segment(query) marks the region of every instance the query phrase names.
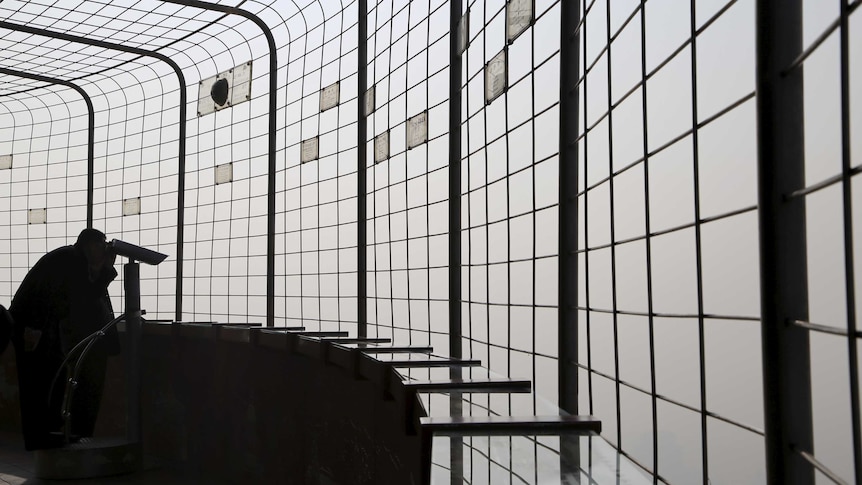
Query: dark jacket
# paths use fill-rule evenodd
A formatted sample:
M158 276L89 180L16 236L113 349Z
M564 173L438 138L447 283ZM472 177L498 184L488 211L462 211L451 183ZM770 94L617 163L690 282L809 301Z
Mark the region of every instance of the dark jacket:
M6 308L0 305L0 355L2 355L8 344L11 340L13 325L12 319Z
M16 331L21 332L24 326L43 331L39 345L46 345L67 352L82 339L98 330L113 318L113 311L106 287L118 276L114 267L106 267L94 282L89 279L87 261L83 251L75 246L63 246L44 255L26 275L14 297L9 309L17 326ZM119 351L119 341L116 329L112 328L94 348L115 356Z

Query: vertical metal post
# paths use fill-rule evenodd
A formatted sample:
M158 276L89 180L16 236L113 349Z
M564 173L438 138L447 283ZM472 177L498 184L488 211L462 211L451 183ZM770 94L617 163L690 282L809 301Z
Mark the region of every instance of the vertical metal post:
M76 86L76 90L83 95L88 111L88 139L87 148L88 152L87 159L87 228L93 228L94 210L94 145L95 123L94 108L90 97L80 88Z
M612 35L611 37L612 24L611 20L612 10L611 2L608 2L605 14L607 70L607 110L608 130L607 137L609 150L607 160L609 177L607 182L609 190L610 235L611 293L611 314L613 329L615 407L616 427L616 445L621 448L624 446L622 432L620 369L619 346L619 323L617 286L617 272L615 208L614 163L614 142L613 138L614 128L614 112L612 82L613 78Z
M140 269L138 262L130 261L124 265L125 312L126 334L125 365L126 371L127 422L126 427L127 438L131 443L141 442L141 407L140 403L141 385L140 341L141 337Z
M358 0L358 46L357 50L358 60L358 119L357 128L358 132L357 163L357 313L358 337L367 337L367 200L366 196L367 184L366 176L367 154L367 112L365 104L365 94L368 90L367 73L367 0Z
M450 76L449 99L449 346L449 355L454 358L462 358L461 295L461 102L461 86L462 77L461 54L458 48L458 27L462 14L462 0L450 0L450 61L449 72Z
M186 152L187 98L185 78L177 66L175 70L178 75L180 96L179 123L179 133L178 148L179 152L178 169L177 225L175 287L175 321L183 321L183 299L184 235L185 222L184 218L185 200L185 187L186 165L185 156Z
M710 469L709 464L710 448L709 431L707 413L709 406L707 399L707 381L706 366L703 269L703 252L701 220L700 163L699 157L700 149L698 124L699 120L698 105L698 60L697 37L697 0L690 0L690 23L691 43L690 47L691 61L691 108L693 178L694 212L695 220L696 274L697 279L698 337L700 391L701 449L702 481L708 484Z
M802 51L802 6L799 0L758 0L756 6L756 92L758 153L758 189L760 248L762 347L766 460L768 482L772 484L814 484L813 468L802 460L794 450L813 452L813 444L809 339L807 329L787 324L792 320L808 320L808 310L805 217L805 201L804 197L786 198L789 193L804 187L804 157L803 76L801 68L783 72Z
M578 149L577 145L579 100L577 87L579 66L579 37L577 30L580 20L580 1L565 1L561 3L560 74L560 121L559 148L560 152L559 171L559 286L558 290L559 400L560 408L572 414L578 414L578 331L577 310L578 280L577 250L578 222Z
M841 84L841 97L842 175L844 242L847 330L849 376L850 380L849 385L855 481L857 485L862 484L862 435L860 409L859 368L857 326L856 277L854 246L853 208L852 185L851 139L850 126L851 122L850 103L851 90L850 77L849 36L851 7L847 2L841 2L839 24Z
M268 42L270 63L269 70L269 108L268 119L269 123L268 144L268 179L267 202L267 263L266 326L273 327L275 319L275 242L276 222L275 218L276 202L276 146L277 124L276 120L277 110L277 56L274 38L270 30L262 20L256 16L248 13L249 17L261 28Z
M578 134L579 96L578 85L580 55L580 47L578 26L580 22L580 1L563 1L560 6L561 12L560 37L560 113L558 195L559 211L558 252L558 396L560 409L578 415L578 312L577 308L578 286L578 196L578 146L576 141ZM578 436L565 435L561 437L560 459L561 483L579 476L580 460L580 440Z
M449 126L449 309L449 355L454 358L461 358L463 354L462 344L461 273L461 138L462 98L461 94L462 72L462 56L458 40L460 23L463 13L462 0L450 0ZM450 482L454 485L464 484L463 459L463 438L454 436L450 438ZM463 414L461 393L451 393L450 398L450 416L457 417ZM462 378L461 369L456 367L449 370L452 379ZM466 45L470 39L464 39Z
M645 254L647 278L647 307L649 335L650 396L651 406L652 446L653 452L652 471L655 476L660 474L659 463L660 455L658 437L658 402L656 389L655 338L655 323L652 260L652 243L649 202L650 198L650 164L649 151L648 98L646 48L646 37L647 33L645 8L646 0L641 0L639 9L640 25L640 66L642 91L641 95L642 137L643 169L644 205Z

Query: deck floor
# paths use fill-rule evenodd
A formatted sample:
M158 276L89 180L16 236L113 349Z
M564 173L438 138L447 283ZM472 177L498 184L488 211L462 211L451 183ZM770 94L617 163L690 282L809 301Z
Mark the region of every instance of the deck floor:
M213 483L211 479L200 479L176 470L150 466L137 473L91 479L71 480L49 480L34 478L34 454L24 450L22 438L19 434L0 431L0 485L38 485L51 484L74 485L105 485L146 484L174 485L209 484Z

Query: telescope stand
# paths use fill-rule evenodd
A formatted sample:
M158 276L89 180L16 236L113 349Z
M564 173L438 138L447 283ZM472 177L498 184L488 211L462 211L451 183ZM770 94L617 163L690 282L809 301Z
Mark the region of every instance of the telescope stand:
M141 334L140 283L139 263L132 261L124 265L125 311L125 339L123 350L126 387L126 438L83 438L75 443L68 443L59 448L37 450L34 457L35 474L38 478L51 479L75 479L90 478L134 472L140 469L142 452L141 443L141 408L140 404L141 384L140 346ZM65 424L67 437L71 424L70 420L76 417L68 416ZM79 359L87 358L85 350ZM70 373L70 378L75 379L74 373Z

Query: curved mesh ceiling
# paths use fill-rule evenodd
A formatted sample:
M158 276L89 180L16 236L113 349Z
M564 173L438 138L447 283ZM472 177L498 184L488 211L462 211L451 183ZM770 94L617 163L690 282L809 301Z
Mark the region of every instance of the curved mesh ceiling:
M18 25L161 53L173 59L183 70L189 84L250 59L269 54L263 34L259 28L243 17L165 1L118 2L104 1L31 1L9 0L0 3L0 20ZM140 82L170 73L167 67L152 59L111 49L2 28L0 32L0 48L3 52L3 67L68 80L84 80L95 83L116 75L118 71L135 72L135 79ZM278 0L267 2L248 1L212 3L241 9L259 17L270 27L278 49L288 46L292 39L299 39L345 8L344 2L303 2ZM40 81L25 81L5 74L0 79L0 95L5 96L43 85ZM282 59L279 65L285 65L288 59Z

